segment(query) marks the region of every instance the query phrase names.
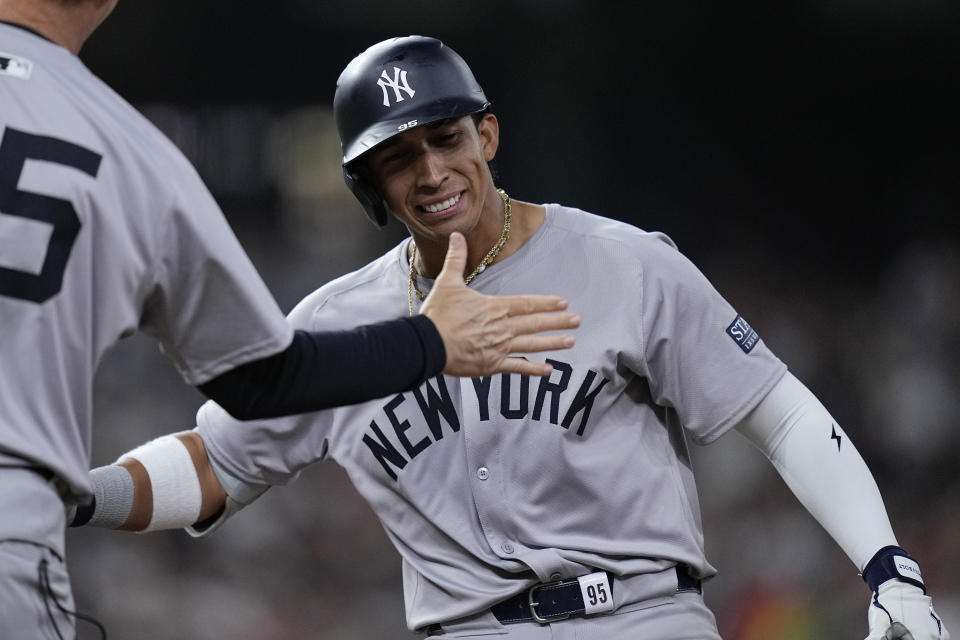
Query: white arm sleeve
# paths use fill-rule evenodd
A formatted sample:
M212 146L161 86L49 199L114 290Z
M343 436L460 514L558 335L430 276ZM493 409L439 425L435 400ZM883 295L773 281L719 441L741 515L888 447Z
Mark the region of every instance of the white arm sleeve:
M735 428L767 456L793 493L839 545L861 571L877 551L883 547L897 544L875 480L854 445L820 402L798 379L788 372L759 404Z

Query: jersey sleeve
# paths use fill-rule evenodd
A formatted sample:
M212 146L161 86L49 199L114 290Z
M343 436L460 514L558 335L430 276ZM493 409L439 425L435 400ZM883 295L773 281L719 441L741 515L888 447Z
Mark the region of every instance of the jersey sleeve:
M667 242L656 241L646 248L640 275L642 365L656 403L674 408L685 428L697 442L702 444L713 441L742 419L769 391L787 369L746 322L688 259Z
M214 467L240 482L255 486L282 485L293 481L304 468L324 458L328 449L327 438L333 419L333 411L320 411L270 419L242 421L234 418L215 401L207 401L198 410L196 418L197 430L203 441ZM314 329L315 310L325 298L321 291L315 291L299 303L291 312L287 320L292 329Z
M172 189L166 227L160 231L162 237L152 289L147 297L140 329L157 337L165 354L173 361L186 381L193 385L201 384L241 364L277 353L291 343L292 332L276 302L240 245L214 199L191 166L183 159L183 167Z
M332 412L317 412L267 420L237 421L215 402L207 401L197 413L197 427L211 460L230 476L250 485L282 485L293 481L304 468L324 458L327 448L326 437Z
M253 484L241 481L230 474L212 457L208 456L213 472L226 494L224 506L220 511L212 517L205 520L196 522L184 528L191 537L202 538L210 536L226 522L244 508L259 498L269 489L270 485Z

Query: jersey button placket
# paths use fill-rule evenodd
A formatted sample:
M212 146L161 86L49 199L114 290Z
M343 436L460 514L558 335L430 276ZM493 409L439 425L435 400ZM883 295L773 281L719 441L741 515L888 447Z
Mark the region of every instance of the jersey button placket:
M497 416L491 415L489 420L480 420L477 405L471 405L464 400L464 423L463 428L468 468L473 470L473 479L470 484L479 523L490 550L494 555L502 557L510 555L516 551L515 546L509 542L504 534L502 519L507 508L502 475L497 472L500 467L496 433L497 429L496 420ZM470 379L461 378L461 397L465 399L477 396ZM508 553L505 547L512 549Z

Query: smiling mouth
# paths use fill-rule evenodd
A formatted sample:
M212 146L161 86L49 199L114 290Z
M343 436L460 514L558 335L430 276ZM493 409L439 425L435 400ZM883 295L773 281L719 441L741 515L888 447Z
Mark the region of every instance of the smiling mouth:
M440 202L429 205L425 205L421 207L426 213L433 214L442 213L456 206L460 201L462 197L462 191L453 196Z

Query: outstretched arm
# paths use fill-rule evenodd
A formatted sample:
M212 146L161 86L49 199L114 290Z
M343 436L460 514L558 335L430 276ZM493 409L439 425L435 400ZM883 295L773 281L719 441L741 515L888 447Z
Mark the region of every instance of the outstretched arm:
M200 390L238 419L245 420L295 414L362 402L407 390L440 373L467 377L509 372L547 376L553 367L543 362L530 362L513 354L532 353L570 348L575 341L570 333L544 333L574 329L580 324L577 315L565 312L567 301L555 296L531 295L501 297L481 294L465 286L462 274L468 252L462 234L452 234L445 264L419 315L340 331L320 332L296 331L291 346L276 355L242 365L199 386Z
M793 374L788 373L736 428L768 457L794 494L850 557L873 592L869 616L870 640L894 639L915 640L948 639L949 635L931 606L916 562L898 545L875 481L862 458L846 434L812 393ZM896 622L913 635L908 637L893 628Z
M67 517L71 526L89 525L135 531L148 531L189 526L215 518L224 510L228 497L217 477L200 436L195 431L185 431L155 439L121 456L115 464L97 468L89 472L95 499L88 505L79 507Z

